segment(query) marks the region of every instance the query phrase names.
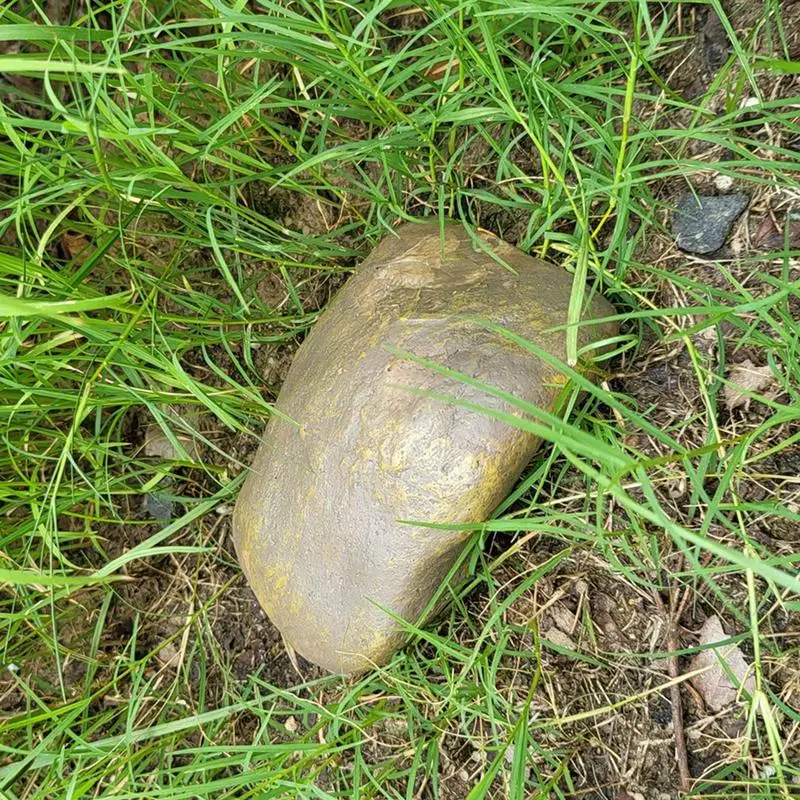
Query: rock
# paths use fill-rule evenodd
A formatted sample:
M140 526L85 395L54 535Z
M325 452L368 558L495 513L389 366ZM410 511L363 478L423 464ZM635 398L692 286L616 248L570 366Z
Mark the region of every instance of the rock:
M566 634L570 635L576 630L578 623L576 616L560 603L556 603L548 610L556 627Z
M745 194L741 193L713 196L695 195L687 192L679 198L673 221L673 231L678 247L688 252L703 254L715 252L723 246L734 222L747 207L750 198Z
M568 650L576 651L577 647L573 639L569 635L558 628L554 627L549 630L544 636L545 639L553 644Z
M180 654L178 649L174 643L170 642L159 649L156 654L158 660L165 665L170 665L176 660L177 660Z
M691 679L692 684L702 696L707 707L715 712L734 702L737 698L740 685L749 693L755 692L755 682L741 650L735 645L718 646L728 639L717 616L710 616L700 630L699 645L709 648L695 655L690 666L692 670L707 668L705 672Z
M757 394L775 386L777 382L771 367L767 365L760 367L755 366L751 360L746 359L740 363L733 365L728 372L727 376L729 383L723 387L723 393L728 408L732 410L743 405L748 406L750 399L749 394Z
M182 434L175 435L174 441L169 438L158 425L154 423L148 426L145 437L144 452L146 456L155 457L165 460L187 460L200 461L200 453L197 441L188 435Z
M616 794L616 800L645 800L644 795L638 792L629 791L622 789Z
M174 515L175 502L172 495L162 492L144 494L142 501L142 515L147 519L155 521L164 521L171 520Z
M442 396L521 416L509 402L408 359L400 350L445 365L547 410L555 408L566 381L562 373L529 351L476 321L475 317L505 326L562 360L566 359L565 332L547 330L565 323L573 278L556 266L530 257L490 235L481 235L480 244L509 263L515 274L478 246L460 225L447 224L442 243L438 224L406 224L384 239L337 294L295 355L258 452L234 510L233 535L239 561L260 603L287 640L303 657L335 673L354 672L385 663L408 637L391 614L415 623L463 549L471 532L435 529L408 521L445 525L483 522L513 487L540 443L532 434L474 409L448 402ZM615 335L614 323L593 323L579 328L583 345ZM615 312L598 297L585 318L608 316Z
M734 180L732 176L724 174L717 174L714 179L714 186L720 191L729 191L733 186Z
M712 7L701 30L700 38L702 49L702 54L706 67L715 74L727 60L730 48L730 41L720 18Z

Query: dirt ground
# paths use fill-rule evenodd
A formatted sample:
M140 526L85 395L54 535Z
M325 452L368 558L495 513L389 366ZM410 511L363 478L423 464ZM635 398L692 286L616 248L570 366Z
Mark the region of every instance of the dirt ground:
M183 670L194 661L193 687L210 705L231 674L242 682L255 672L271 684L286 688L323 674L300 657L292 657L240 575L230 537L231 508L225 507L201 521L203 538L215 556L183 554L134 561L107 611L99 647L110 654L128 646L135 631L137 654L159 647L157 659L168 670ZM530 621L536 618L544 638L587 656L580 663L549 649L545 655L546 673L532 705L531 721L549 713L575 714L648 692L666 679L665 659L638 660L629 653L664 651L667 620L657 597L614 574L600 558L584 554L570 558L507 609L507 622L516 630L508 648L522 650L531 642ZM572 725L553 746L574 748L573 770L580 778L582 798L670 800L679 789L669 697L655 692L615 713ZM757 297L771 289L745 257L782 246L784 225L795 198L783 197L766 185L753 194L750 210L738 223L728 248L711 259L693 258L676 250L669 233L653 233L637 261L658 264L709 285L724 286L728 279L715 267L718 260ZM703 446L705 432L680 422L702 401L695 370L685 349L652 338L633 361L626 358L612 365L609 386L627 395L658 427L678 429L684 440ZM691 98L704 91L728 54L727 36L709 6L687 4L684 21L694 43L663 65L661 77L675 93ZM682 692L690 769L695 777L726 761L739 746L744 722L734 711L710 714L698 693L685 683ZM739 497L755 502L775 493L795 505L800 499L797 485L786 478L800 473L800 445L761 461L738 485ZM445 733L441 748L443 797L464 799L486 766L486 755L454 734ZM100 551L84 552L87 566L117 556L159 530L160 524L148 520L143 497L132 497L122 514L134 522L127 526L109 525ZM237 474L253 455L257 435L230 435L209 419L200 417L195 424L218 448L201 447L199 460ZM270 197L271 211L286 226L308 233L328 231L340 210L286 194ZM61 632L65 650L79 652L86 649L101 610L90 592L70 599L75 624ZM256 357L268 397L275 396L297 344L259 347ZM681 646L691 648L712 607L700 593L685 604L679 621ZM800 527L785 520L753 527L753 537L768 539L774 552L793 552L800 541ZM503 569L508 593L513 589L522 565L536 565L548 556L553 543L532 538ZM278 308L290 301L282 280L253 266L250 287L268 307ZM189 617L200 613L207 624L207 643L217 651L200 668L199 653L192 654L179 634ZM506 212L484 214L479 224L515 243L523 235L523 219ZM732 410L721 409L720 425L738 435L758 424L763 412L754 404ZM313 278L303 285L303 302L307 309L322 308L344 276ZM767 658L767 679L778 696L798 695L797 676L784 662ZM532 676L530 663L508 657L500 672L508 683L496 686L499 693L522 692ZM169 489L177 502L202 492L203 474L187 468ZM687 486L664 486L662 499L679 520L686 520ZM673 283L654 284L652 275L642 276L656 303L671 307L681 300ZM730 329L726 346L734 362L764 363L765 353L737 348L738 330ZM793 57L800 57L800 2L786 2L786 27L792 34ZM132 450L145 447L149 420L137 413L126 424ZM85 665L79 658L67 658L63 672L76 694L84 691ZM800 616L779 610L769 618L775 637L800 628ZM741 2L728 6L736 31L752 29L751 3ZM686 184L676 179L659 187L665 224L675 196ZM770 97L797 95L798 77L788 76L768 88ZM9 711L26 701L0 679L0 710ZM489 600L477 590L467 601L471 618L485 617ZM655 456L663 455L661 444L635 433L637 447ZM382 740L388 748L404 740L405 730L385 730ZM41 686L55 680L45 664L34 670ZM715 343L699 340L698 351L713 361ZM791 246L800 247L800 224L790 224ZM732 583L725 589L744 604L744 587ZM726 155L709 149L701 154L712 164ZM224 371L228 355L219 351L212 356ZM498 536L488 548L503 548L509 543ZM787 438L799 432L788 428L773 433ZM800 321L800 304L794 298L793 317ZM778 277L784 266L776 259L771 268ZM609 523L624 529L624 514ZM463 626L464 644L469 643L470 627ZM689 658L680 659L681 670L688 670ZM678 555L670 566L680 572ZM254 195L252 203L268 202Z

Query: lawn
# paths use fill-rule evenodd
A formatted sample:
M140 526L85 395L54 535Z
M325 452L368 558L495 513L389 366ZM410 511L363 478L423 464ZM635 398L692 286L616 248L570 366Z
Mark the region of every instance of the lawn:
M800 6L794 1L443 0L417 5L389 0L347 4L301 0L75 0L65 3L18 0L0 8L0 797L21 798L603 798L668 800L690 790L695 797L791 798L800 791ZM573 273L574 300L599 289L619 310L622 332L595 388L576 379L562 418L515 491L469 541L467 581L441 589L453 599L442 619L414 628L411 643L384 668L348 679L327 675L288 650L245 584L230 539L231 511L293 353L349 272L399 221L455 219L486 230ZM750 202L720 250L702 257L677 249L671 223L678 198L685 193L746 193ZM714 653L700 631L716 617L747 665L747 684L720 709L693 679L697 653Z

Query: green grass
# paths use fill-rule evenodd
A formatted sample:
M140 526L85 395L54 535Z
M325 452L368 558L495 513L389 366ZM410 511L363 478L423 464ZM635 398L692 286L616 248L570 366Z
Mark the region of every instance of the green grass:
M753 28L725 23L735 37L729 58L704 93L688 99L667 84L687 45L688 4L631 2L431 2L424 14L400 3L206 2L76 3L56 21L25 1L0 11L0 43L25 43L0 55L0 381L2 514L0 532L0 796L44 797L560 798L625 788L621 745L667 678L650 668L665 648L656 636L614 652L584 604L576 650L551 643L538 627L542 606L587 570L653 618L652 591L689 591L690 607L719 613L734 629L758 680L739 738L719 749L695 789L699 796L789 797L798 774L798 560L796 544L762 535L776 526L799 526L797 476L787 459L800 443L799 251L787 216L785 241L706 267L672 251L664 219L675 192L717 169L783 217L800 195L796 88L791 88L793 33L776 0L766 0ZM575 275L572 314L588 290L603 290L626 323L603 384L596 388L576 374L563 417L535 414L530 425L552 442L493 520L478 529L468 553L471 575L442 623L415 629L412 644L386 668L357 680L279 681L266 669L241 677L216 632L218 609L240 579L223 534L244 471L239 449L269 416L278 378L262 379L264 352L279 354L312 326L332 287L399 219L457 218L513 238L527 251L556 260ZM746 357L773 370L773 386L730 413L723 398L731 366ZM662 359L691 387L690 398L641 394L630 377ZM133 421L155 423L179 447L175 460L144 456ZM176 494L181 511L168 525L141 518L139 497L158 489ZM158 575L168 587L154 609L131 604L133 587ZM613 769L602 779L591 767L604 747ZM717 734L697 727L697 750ZM483 548L497 537L510 546L505 552ZM131 626L114 627L122 609ZM172 633L160 622L178 616Z

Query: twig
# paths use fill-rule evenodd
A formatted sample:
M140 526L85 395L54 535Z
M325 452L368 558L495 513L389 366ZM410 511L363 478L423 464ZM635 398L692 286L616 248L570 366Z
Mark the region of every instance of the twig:
M674 684L670 688L671 711L675 745L675 749L682 790L687 793L691 790L692 780L688 765L688 757L683 720L682 702L679 684ZM673 608L668 613L659 592L654 590L653 594L660 611L667 623L667 632L666 641L668 653L667 659L668 671L671 679L679 678L680 670L676 653L679 647L677 629L678 623L673 604Z
M679 604L677 604L677 609L673 611L673 615L676 625L681 618L692 594L693 590L692 586L686 586L683 597ZM707 567L713 557L712 552L707 552L703 558L701 564L701 568ZM674 594L671 601L674 605ZM672 608L676 608L673 604Z

